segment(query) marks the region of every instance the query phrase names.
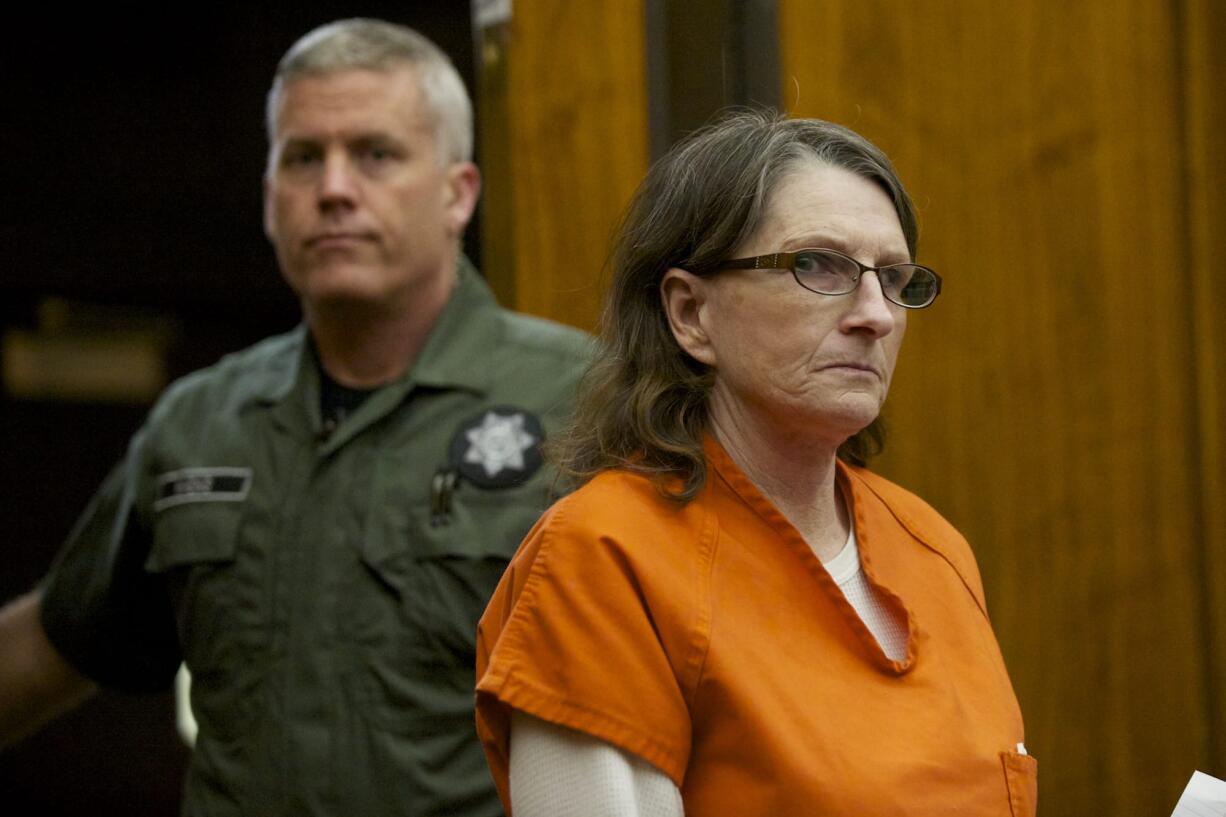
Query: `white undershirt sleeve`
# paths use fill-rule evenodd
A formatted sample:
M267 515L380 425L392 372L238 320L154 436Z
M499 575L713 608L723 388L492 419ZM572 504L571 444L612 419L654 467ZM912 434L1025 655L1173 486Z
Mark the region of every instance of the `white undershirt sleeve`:
M511 710L509 785L513 817L683 817L683 805L679 789L668 776L644 760L595 737L530 716L518 710Z

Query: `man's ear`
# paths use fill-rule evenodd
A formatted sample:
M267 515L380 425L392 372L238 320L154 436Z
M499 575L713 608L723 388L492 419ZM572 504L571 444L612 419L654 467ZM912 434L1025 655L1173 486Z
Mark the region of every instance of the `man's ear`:
M463 233L474 212L481 188L481 177L477 166L471 162L455 162L447 168L447 184L444 204L447 214L447 225L453 236L458 237Z
M263 201L263 224L265 234L271 242L274 236L274 226L272 198L273 194L271 181L267 173L263 177L262 181Z
M672 334L681 348L697 361L709 366L716 365L715 350L706 329L709 318L708 292L709 281L680 268L671 268L665 274L660 285L660 295Z

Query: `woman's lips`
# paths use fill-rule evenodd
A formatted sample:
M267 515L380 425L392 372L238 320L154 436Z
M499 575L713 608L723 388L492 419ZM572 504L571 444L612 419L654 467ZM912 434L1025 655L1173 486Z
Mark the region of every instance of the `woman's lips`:
M876 368L866 364L851 362L834 362L821 367L821 371L833 371L854 376L870 376L879 378L880 375Z

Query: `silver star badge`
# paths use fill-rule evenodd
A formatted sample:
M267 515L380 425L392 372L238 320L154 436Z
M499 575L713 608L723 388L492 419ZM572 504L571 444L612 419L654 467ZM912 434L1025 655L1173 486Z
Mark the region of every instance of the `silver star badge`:
M538 438L524 429L525 419L523 414L501 415L489 410L485 415L480 426L464 432L470 445L464 456L464 462L479 464L488 477L493 477L505 469L521 471L525 468L524 453L538 442Z

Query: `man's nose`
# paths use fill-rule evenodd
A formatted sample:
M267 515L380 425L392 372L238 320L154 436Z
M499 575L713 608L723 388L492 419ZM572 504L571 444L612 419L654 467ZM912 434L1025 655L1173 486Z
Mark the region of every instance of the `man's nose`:
M325 157L318 181L318 195L321 208L350 205L357 200L357 181L349 157L342 152L334 151Z

